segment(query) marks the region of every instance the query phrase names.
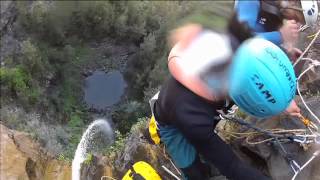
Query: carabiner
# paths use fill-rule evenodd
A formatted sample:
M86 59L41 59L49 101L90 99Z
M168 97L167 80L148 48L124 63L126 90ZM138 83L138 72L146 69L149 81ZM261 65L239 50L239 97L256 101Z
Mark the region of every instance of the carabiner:
M309 119L302 116L300 116L300 119L306 127L312 128L314 130L318 131L318 127L310 120Z
M299 142L297 143L305 144L307 141L307 137L302 135L294 135L292 139L294 142Z

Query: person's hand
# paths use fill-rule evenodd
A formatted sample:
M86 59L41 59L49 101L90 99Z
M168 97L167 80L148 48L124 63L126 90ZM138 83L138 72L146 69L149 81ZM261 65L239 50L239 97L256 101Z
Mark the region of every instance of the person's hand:
M284 24L280 29L279 31L280 31L283 41L283 43L285 46L290 48L294 46L296 43L298 39L299 31L299 23L298 23L294 20L287 20Z
M287 48L287 52L289 56L289 58L290 58L292 62L296 62L297 59L301 56L302 52L300 49L296 48L289 48L288 50Z
M187 24L174 30L170 33L168 41L169 41L170 46L172 46L179 42L180 47L183 49L187 47L190 43L197 35L201 30L202 32L202 26L198 24Z
M288 107L285 111L285 114L292 116L299 117L303 116L301 115L301 111L300 108L299 108L294 100L292 100L292 101Z

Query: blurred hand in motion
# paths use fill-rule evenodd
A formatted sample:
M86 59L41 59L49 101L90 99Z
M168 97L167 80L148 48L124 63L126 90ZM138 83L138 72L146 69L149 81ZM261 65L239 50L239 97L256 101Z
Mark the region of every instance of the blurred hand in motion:
M292 116L294 116L299 118L303 115L301 115L301 111L299 107L297 105L295 101L293 100L285 111L285 114Z
M283 41L284 46L288 49L294 47L297 42L299 34L299 23L298 23L294 20L287 20L280 29L279 31L280 31Z
M287 48L287 52L289 56L289 57L293 63L296 62L297 59L301 56L302 52L301 50L297 48L292 47L288 49Z
M179 42L179 46L183 49L187 47L190 43L197 35L201 30L202 32L202 26L198 24L187 24L174 30L170 32L169 38L168 40L171 47L175 45L175 44Z

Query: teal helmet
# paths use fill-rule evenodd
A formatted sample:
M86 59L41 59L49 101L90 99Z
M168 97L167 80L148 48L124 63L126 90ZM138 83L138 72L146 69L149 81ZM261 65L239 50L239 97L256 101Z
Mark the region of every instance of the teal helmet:
M263 118L275 115L283 112L294 98L296 89L296 78L293 67L288 57L283 50L274 44L266 40L259 38L251 38L240 45L240 47L235 52L231 66L229 77L229 95L236 104L244 111L254 116Z

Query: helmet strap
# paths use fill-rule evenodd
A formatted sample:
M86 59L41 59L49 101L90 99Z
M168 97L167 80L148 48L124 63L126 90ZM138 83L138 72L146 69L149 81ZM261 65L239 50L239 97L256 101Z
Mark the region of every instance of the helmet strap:
M302 8L297 6L298 5L291 5L293 4L289 3L289 0L283 0L282 2L281 0L280 7L280 11L282 11L286 9L290 9L302 12L304 11Z
M275 1L261 1L261 9L264 11L274 15L278 17L279 18L283 17L282 16L281 11L280 13L280 8L276 5Z
M282 11L286 9L290 9L295 10L301 12L305 11L301 8L292 6L286 6L288 7L284 7L279 10Z

